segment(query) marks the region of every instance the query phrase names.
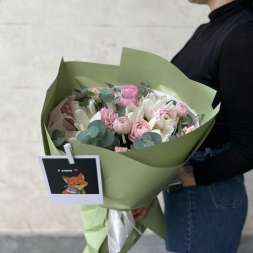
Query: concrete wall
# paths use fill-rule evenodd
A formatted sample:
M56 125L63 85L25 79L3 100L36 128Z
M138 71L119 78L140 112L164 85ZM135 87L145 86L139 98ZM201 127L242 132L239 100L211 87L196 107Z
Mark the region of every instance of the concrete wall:
M67 60L73 60L97 62L109 64L118 64L122 47L127 47L149 51L169 59L181 48L199 24L208 21L207 15L209 11L207 7L189 4L187 0L88 0L0 0L0 125L1 129L0 150L0 233L28 233L45 234L56 233L65 234L82 233L82 229L79 214L79 206L55 205L50 205L37 159L37 155L43 154L43 150L40 129L40 114L46 90L54 79L62 56ZM250 182L253 178L253 172L246 174L246 182L251 207L245 227L244 233L253 235L253 188Z

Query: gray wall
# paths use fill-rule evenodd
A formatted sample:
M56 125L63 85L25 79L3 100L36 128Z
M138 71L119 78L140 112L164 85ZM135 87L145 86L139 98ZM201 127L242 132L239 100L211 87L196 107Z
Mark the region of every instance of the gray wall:
M79 206L50 205L37 159L37 155L43 154L43 150L40 129L40 114L46 90L54 79L62 56L67 60L73 60L97 62L109 64L118 64L122 47L127 47L144 50L160 55L169 60L183 45L200 23L208 21L207 15L209 11L207 7L189 4L187 0L103 0L0 0L0 83L1 87L0 98L0 124L1 128L0 147L0 233L7 234L78 234L83 232L79 215ZM243 234L253 234L253 188L250 182L253 178L253 172L246 173L246 182L250 203L250 208Z

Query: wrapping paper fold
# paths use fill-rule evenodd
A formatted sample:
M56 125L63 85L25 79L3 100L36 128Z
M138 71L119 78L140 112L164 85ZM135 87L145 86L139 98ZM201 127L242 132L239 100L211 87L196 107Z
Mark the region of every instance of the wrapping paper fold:
M219 105L214 110L211 105L216 92L208 87L190 80L168 61L156 55L141 51L129 49L123 49L120 66L115 66L82 62L66 62L62 60L57 77L47 92L41 118L44 148L47 155L60 155L59 151L54 146L47 129L49 115L53 108L59 104L66 96L71 94L73 89L80 89L84 87L106 87L105 82L120 85L133 83L137 84L143 81L147 81L150 88L169 94L179 99L195 110L198 115L203 114L200 118L200 127L192 132L177 139L151 147L123 153L116 153L98 147L75 143L73 150L75 155L99 155L101 162L104 202L103 206L82 206L81 213L87 244L84 253L97 253L108 252L105 208L126 211L145 205L152 202L152 206L147 215L142 221L135 225L142 232L148 227L160 236L165 238L165 221L156 197L160 193L186 161L199 147L213 126L215 121L214 117L219 112ZM137 241L140 236L134 229L120 252L127 252Z

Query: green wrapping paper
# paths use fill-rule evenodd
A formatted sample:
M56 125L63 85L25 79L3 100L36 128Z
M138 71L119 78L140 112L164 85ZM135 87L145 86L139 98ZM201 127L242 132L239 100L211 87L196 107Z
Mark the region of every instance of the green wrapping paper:
M48 118L50 111L75 89L106 86L104 82L111 83L118 86L132 83L137 84L143 81L147 81L150 88L171 95L185 103L199 115L203 115L200 119L200 127L192 132L174 140L151 147L122 153L117 153L94 146L75 143L73 149L75 155L99 155L101 163L104 204L100 206L82 206L81 213L87 244L84 253L97 253L108 252L105 208L125 211L137 208L152 202L152 206L144 219L135 225L142 233L148 227L164 239L166 232L165 221L156 197L165 187L185 162L199 147L210 131L215 121L214 117L219 112L219 105L214 110L211 105L216 92L208 87L190 80L181 72L169 62L162 58L153 54L141 51L129 49L123 49L120 66L115 66L81 62L61 62L59 72L55 80L48 90L46 96L41 117L43 142L46 155L60 155L53 143L46 129ZM127 252L135 243L140 236L134 229L120 252Z

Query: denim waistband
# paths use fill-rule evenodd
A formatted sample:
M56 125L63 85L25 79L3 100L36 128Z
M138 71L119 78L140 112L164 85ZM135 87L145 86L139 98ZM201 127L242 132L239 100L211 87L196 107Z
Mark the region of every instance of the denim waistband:
M229 148L230 148L231 145L229 141L228 143L219 144L213 145L209 147L208 146L204 148L199 149L194 153L197 154L201 154L206 153L210 154L211 157L212 155L217 154Z
M214 156L227 149L230 147L230 143L227 143L223 144L218 144L214 146L210 147L206 147L206 148L201 150L197 150L192 156L185 164L185 166L189 165L193 163L202 161L209 157L210 157Z

